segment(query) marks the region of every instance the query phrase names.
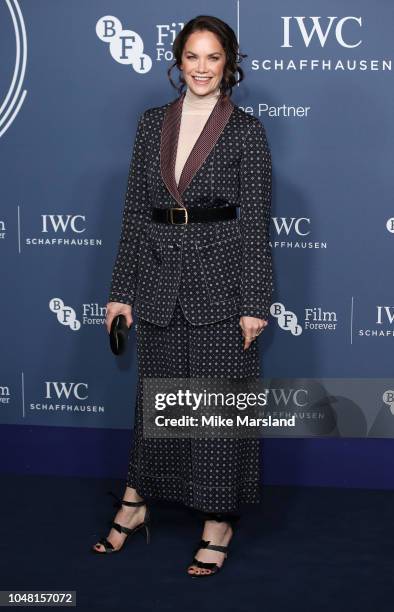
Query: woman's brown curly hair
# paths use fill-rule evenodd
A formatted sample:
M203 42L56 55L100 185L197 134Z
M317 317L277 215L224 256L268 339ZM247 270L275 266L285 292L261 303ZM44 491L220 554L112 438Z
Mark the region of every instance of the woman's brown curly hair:
M173 82L171 75L171 71L175 66L179 67L182 62L182 55L184 47L189 36L196 31L208 30L217 36L225 52L226 57L226 61L223 72L223 77L220 86L220 90L223 95L231 96L233 86L241 82L244 78L244 73L239 64L248 55L239 53L239 45L235 34L232 28L226 23L217 17L206 15L199 15L186 23L173 42L172 49L175 60L171 65L167 71L168 78L172 86L177 89L179 95L181 95L186 84L181 72L178 85ZM236 75L238 72L239 78L237 82Z

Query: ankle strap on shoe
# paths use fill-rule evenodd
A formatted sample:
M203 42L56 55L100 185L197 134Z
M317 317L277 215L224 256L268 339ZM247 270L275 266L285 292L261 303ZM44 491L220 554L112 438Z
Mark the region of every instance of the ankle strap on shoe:
M240 520L240 516L239 514L231 513L216 513L204 512L203 515L204 520L213 520L219 522L227 522L231 524L235 523Z
M201 539L199 543L197 549L204 548L214 550L220 552L226 553L228 549L228 546L224 546L213 544L211 544L211 541Z
M107 494L112 495L116 500L117 501L113 503L115 507L121 507L122 505L131 506L129 507L141 506L146 504L145 500L137 501L135 502L131 501L121 500L116 494L111 491L108 491Z
M145 505L146 502L144 500L135 502L131 501L122 500L121 502L123 505L130 506L140 506Z

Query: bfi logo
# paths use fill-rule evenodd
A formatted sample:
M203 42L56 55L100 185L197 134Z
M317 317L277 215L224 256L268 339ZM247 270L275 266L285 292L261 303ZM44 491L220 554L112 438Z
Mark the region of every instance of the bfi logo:
M130 29L124 29L122 23L117 17L111 15L107 15L100 18L96 24L96 34L101 41L108 44L110 55L116 62L125 65L130 65L136 73L144 74L150 71L152 67L152 59L144 51L144 43L142 38L137 32Z

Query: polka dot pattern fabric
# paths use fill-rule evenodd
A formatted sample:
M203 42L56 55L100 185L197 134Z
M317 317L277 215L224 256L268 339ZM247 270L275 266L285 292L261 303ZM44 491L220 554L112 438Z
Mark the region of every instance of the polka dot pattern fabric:
M204 512L237 512L241 503L258 503L260 499L259 455L261 440L243 439L143 439L143 377L230 377L261 376L258 339L245 351L239 321L242 314L267 319L273 291L272 265L268 234L271 199L271 157L264 128L260 121L237 107L226 97L220 97L207 120L183 168L178 187L175 180L174 171L183 95L173 102L146 110L139 118L129 171L119 245L113 269L109 301L130 304L137 318L138 380L134 435L127 478L129 486L135 487L142 497L175 501ZM152 208L190 207L216 207L239 206L239 217L225 221L179 225L156 223L151 220Z
M219 98L185 164L177 191L174 173L177 140L182 106L182 96L173 102L146 110L139 119L128 181L119 246L113 270L109 300L131 304L137 315L159 326L168 326L179 296L186 319L196 326L211 323L239 314L268 319L273 290L272 261L268 234L271 202L271 157L263 125L256 117L249 115L226 98ZM179 225L156 223L151 220L152 207L169 209L175 206L211 207L239 206L239 217L233 220ZM233 245L239 262L234 271L225 258ZM207 260L219 262L218 268ZM226 288L226 275L230 284Z
M139 370L133 442L126 484L137 489L138 493L146 499L161 499L181 503L188 507L207 512L238 512L244 503L259 503L261 494L259 459L261 440L255 439L143 438L143 377L173 378L200 377L225 377L240 378L260 375L259 347L256 340L247 350L243 351L243 340L237 314L223 321L196 327L190 324L185 318L178 300L169 326L161 327L139 318L136 329L138 365Z

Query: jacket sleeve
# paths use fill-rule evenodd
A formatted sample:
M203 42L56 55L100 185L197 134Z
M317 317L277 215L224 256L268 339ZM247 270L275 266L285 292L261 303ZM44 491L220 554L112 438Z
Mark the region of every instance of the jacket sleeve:
M243 240L240 316L251 316L263 319L268 319L273 290L273 277L271 249L269 243L269 229L271 210L272 167L270 150L263 125L257 118L253 118L253 122L248 131L243 144L243 152L240 164L240 229Z
M146 111L139 117L129 171L122 220L120 238L117 253L113 268L108 302L121 302L132 306L134 301L137 280L139 244L141 232L145 223L149 220L151 211L147 191L146 160L145 156L146 148L146 135L145 131Z

